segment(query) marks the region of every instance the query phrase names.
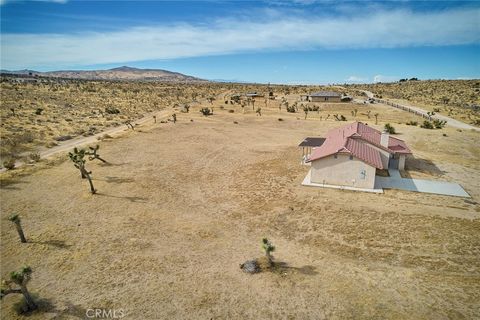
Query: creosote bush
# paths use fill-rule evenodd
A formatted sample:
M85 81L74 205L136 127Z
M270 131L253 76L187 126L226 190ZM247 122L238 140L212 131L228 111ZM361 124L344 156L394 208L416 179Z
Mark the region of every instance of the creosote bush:
M120 110L114 107L110 106L105 108L105 113L110 114L119 114L120 112Z
M395 128L391 125L389 124L391 123L387 123L386 125L385 123L384 130L390 134L394 134L396 133Z
M16 160L13 158L9 158L5 160L4 160L2 164L4 165L2 166L8 170L13 170L15 168L15 164Z
M200 109L200 111L204 116L208 116L213 114L213 112L210 108L206 107L204 107Z

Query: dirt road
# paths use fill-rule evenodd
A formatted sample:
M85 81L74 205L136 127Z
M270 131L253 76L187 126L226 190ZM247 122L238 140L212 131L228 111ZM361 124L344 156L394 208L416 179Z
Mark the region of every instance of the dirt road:
M98 142L99 138L105 135L112 135L120 133L125 131L130 130L126 125L121 125L98 133L91 136L86 137L80 136L76 138L60 143L59 145L43 151L39 152L41 160L63 152L69 151L75 147L83 146L89 144L93 143ZM157 111L146 114L141 118L133 122L133 126L138 126L144 124L148 122L153 122L153 118L155 115L158 121L162 118L169 117L174 112L170 109L166 110ZM16 160L15 167L17 168L25 165L25 162L21 160ZM7 171L3 167L0 172Z

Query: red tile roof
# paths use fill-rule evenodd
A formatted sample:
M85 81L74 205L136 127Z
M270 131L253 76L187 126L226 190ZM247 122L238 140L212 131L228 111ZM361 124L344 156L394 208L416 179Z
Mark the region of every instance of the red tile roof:
M323 145L314 149L308 161L313 161L337 153L348 153L354 156L378 169L385 169L382 163L380 153L378 150L369 145L370 144L387 151L393 154L397 153L410 154L411 152L403 141L393 137L389 137L389 141L388 148L383 147L380 143L381 137L381 132L366 125L360 122L354 122L354 123L330 130L327 134L326 139Z

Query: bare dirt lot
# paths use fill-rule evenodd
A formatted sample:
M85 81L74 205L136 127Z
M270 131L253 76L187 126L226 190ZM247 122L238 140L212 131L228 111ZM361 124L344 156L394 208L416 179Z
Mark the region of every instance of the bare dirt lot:
M375 126L374 120L362 114L367 107L350 104L323 105L319 114L287 113L276 106L262 107L261 118L250 107L246 115L238 105L220 110L221 101L216 104L214 116L204 117L193 107L190 113L178 114L178 123L150 124L117 138L101 141L100 154L112 164L88 163L98 195L89 194L87 184L70 162L64 161L24 176L5 178L1 190L1 277L27 263L35 271L28 288L40 298L41 310L30 315L27 319L84 319L87 308L124 309L127 319L472 319L480 317L480 133L453 129L427 130L398 123L408 121L412 115L380 105L367 106L380 114L377 129L390 121L418 158L407 162L410 175L458 182L471 194L470 199L388 190L382 195L305 187L300 185L309 168L300 164L301 152L296 146L306 136L322 135L329 129L345 123L325 119L326 114L341 113L352 121L351 110L359 108L357 119ZM240 271L239 264L261 255L261 238L267 236L276 246L275 259L281 266L276 271L250 275ZM29 243L20 244L15 230L6 218L13 212L20 213ZM17 295L8 295L1 304L2 319L25 318L13 312L13 306L21 297Z

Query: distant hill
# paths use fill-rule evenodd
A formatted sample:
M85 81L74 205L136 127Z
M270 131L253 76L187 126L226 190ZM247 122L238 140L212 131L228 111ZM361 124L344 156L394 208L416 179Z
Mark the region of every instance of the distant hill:
M199 82L208 81L199 78L165 70L159 69L144 69L134 68L126 66L105 70L72 70L58 71L40 72L26 69L15 71L1 70L1 73L47 77L92 80L117 80L140 81L155 81L178 82Z

